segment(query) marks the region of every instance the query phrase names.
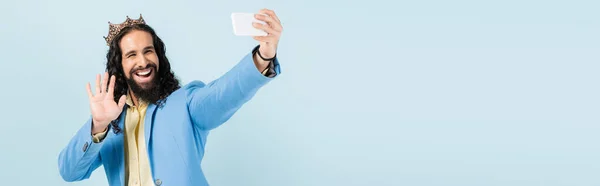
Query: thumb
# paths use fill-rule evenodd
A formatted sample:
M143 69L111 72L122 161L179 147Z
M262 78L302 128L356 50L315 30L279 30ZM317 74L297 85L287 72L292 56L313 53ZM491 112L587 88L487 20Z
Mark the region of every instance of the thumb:
M124 95L122 95L119 100L118 105L119 109L122 109L124 106L126 102L126 96Z

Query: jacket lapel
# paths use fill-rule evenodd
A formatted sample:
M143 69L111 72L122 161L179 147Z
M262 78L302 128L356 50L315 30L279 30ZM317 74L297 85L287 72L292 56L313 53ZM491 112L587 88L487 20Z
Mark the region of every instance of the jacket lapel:
M126 118L126 112L127 106L126 104L119 118L119 120L118 125L121 130L122 131L118 134L114 134L120 139L116 140L113 140L113 147L117 153L114 153L119 157L115 157L115 160L117 160L119 165L120 173L120 182L122 182L121 186L122 185L125 185L124 180L125 182L125 154L124 143L125 143L124 139L124 135L123 135L125 131L124 122Z
M149 142L151 135L152 128L153 122L153 117L157 107L156 106L155 104L149 104L147 109L146 112L144 122L144 133L146 148L149 152L150 149Z

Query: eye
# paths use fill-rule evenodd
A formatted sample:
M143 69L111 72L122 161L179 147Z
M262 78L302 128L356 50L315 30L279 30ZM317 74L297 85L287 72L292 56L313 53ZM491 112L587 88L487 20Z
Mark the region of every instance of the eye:
M137 54L133 53L131 54L130 54L126 57L128 58L133 57Z
M146 49L145 54L153 53L155 51L151 50L147 50Z

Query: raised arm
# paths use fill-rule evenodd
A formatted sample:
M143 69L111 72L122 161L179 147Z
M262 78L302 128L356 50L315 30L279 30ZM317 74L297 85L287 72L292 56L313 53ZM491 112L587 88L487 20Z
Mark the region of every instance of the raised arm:
M254 27L265 31L269 35L253 37L259 42L259 45L247 55L235 66L229 71L221 77L213 81L206 85L199 81L195 81L184 87L187 95L188 106L191 117L195 126L204 130L209 130L217 127L228 120L241 106L252 98L260 88L273 79L276 75L280 74L279 62L276 57L278 43L283 29L279 19L272 10L264 9L254 16L259 20L263 21L267 24L254 23Z

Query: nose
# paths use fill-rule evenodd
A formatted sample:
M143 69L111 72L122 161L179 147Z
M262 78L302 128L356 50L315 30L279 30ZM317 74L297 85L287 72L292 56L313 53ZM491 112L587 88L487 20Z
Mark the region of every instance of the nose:
M147 66L149 62L149 60L145 57L147 56L141 55L142 56L138 62L137 64L138 68L143 68L147 67Z

